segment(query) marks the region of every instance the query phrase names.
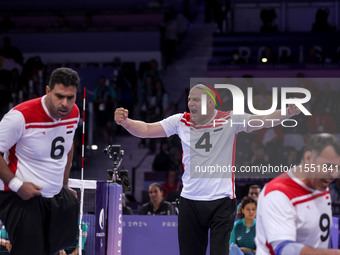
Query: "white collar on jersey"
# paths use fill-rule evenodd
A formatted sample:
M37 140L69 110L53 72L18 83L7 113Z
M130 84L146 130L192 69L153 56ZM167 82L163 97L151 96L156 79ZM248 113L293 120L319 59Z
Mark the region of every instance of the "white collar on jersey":
M214 114L212 118L206 123L202 124L197 124L194 126L205 126L212 122L215 118L218 112L215 108L214 110Z
M298 178L294 176L293 172L291 171L289 171L287 172L290 178L292 178L293 182L294 181L301 186L310 191L313 192L318 191L309 187Z
M56 119L53 117L52 116L49 112L45 102L46 96L45 94L41 99L41 101L43 108L48 116L54 121L59 121L62 119Z

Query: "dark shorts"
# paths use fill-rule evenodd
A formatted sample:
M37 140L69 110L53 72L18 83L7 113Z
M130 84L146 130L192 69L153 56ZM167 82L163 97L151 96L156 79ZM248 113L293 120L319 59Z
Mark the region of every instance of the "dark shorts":
M209 201L196 201L180 197L179 205L178 228L178 233L180 252L181 255L205 255L208 243L208 234L210 229L210 255L229 255L229 241L231 232L233 228L236 212L236 199L225 198Z
M44 198L40 195L27 200L22 200L15 192L9 191L0 191L0 217L8 233L12 247L11 254L18 255L30 254L39 255L44 255L53 254L60 250L68 247L75 243L78 233L78 201L69 190L62 188L61 192L52 198Z

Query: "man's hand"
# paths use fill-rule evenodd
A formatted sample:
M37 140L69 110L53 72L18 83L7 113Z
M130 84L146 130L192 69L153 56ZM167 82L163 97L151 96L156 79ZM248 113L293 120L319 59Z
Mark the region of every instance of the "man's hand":
M115 120L118 125L123 125L126 121L126 120L128 117L128 110L123 108L117 108L115 112Z
M294 104L289 104L287 110L288 115L293 116L298 114L302 111Z
M71 192L75 197L76 199L77 197L77 192L73 189L68 186L69 185L64 185L64 188L68 189L70 192L71 190Z
M33 198L34 196L38 196L41 195L40 189L41 191L42 187L40 187L30 182L24 182L22 186L21 186L17 192L17 193L23 200L27 200Z
M10 241L7 240L5 244L7 250L10 252L12 248L12 246L10 242Z

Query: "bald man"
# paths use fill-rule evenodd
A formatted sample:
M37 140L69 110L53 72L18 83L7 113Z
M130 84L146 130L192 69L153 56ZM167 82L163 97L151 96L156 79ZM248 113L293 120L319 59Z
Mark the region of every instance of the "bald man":
M128 110L121 108L116 109L115 116L115 121L133 135L142 138L148 138L169 137L176 134L180 137L183 150L183 163L185 171L182 178L183 186L180 199L178 225L179 246L181 255L205 255L208 242L208 232L210 228L210 255L230 254L228 244L233 225L236 212L236 203L234 173L227 170L228 166L233 166L235 161L235 148L237 132L251 132L258 129L271 127L273 121L265 121L271 119L276 119L273 125L278 125L281 121L299 113L299 109L292 105L288 106L290 115L282 116L279 109L268 116L254 116L249 114L239 115L234 115L232 111L224 112L215 109L214 90L209 86L198 84L191 89L188 98L188 106L190 113L185 112L171 116L159 122L149 123L128 119ZM264 123L263 127L254 127L246 124L252 119L262 120ZM202 103L206 104L203 108L204 112L202 112Z

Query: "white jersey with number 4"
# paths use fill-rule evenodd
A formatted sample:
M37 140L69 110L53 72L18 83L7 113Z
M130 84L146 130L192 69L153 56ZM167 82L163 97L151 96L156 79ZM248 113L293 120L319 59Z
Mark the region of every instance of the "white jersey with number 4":
M63 179L65 167L67 160L67 155L71 148L73 143L73 139L79 120L79 111L78 106L74 105L71 112L66 118L58 120L54 119L50 114L45 104L45 96L43 97L27 101L15 107L4 116L0 123L0 152L5 153L4 158L12 172L23 182L31 182L42 187L41 193L43 197L52 197L60 192L63 184ZM0 190L11 190L3 183L0 179Z
M256 229L256 255L274 254L273 247L269 244L275 241L279 241L290 240L310 247L324 249L328 248L328 244L330 235L330 228L332 224L331 203L329 190L321 191L314 190L308 187L300 180L294 177L292 173L288 172L272 180L265 186L258 199Z
M231 111L225 112L215 110L214 116L207 124L199 125L192 123L190 119L190 113L177 114L165 119L160 122L164 130L168 137L177 133L181 140L183 151L183 157L184 173L182 178L183 184L182 197L193 200L200 200L205 201L214 200L226 197L235 198L235 191L234 174L231 170L235 163L236 139L238 132L245 131L247 126L248 121L251 115L247 114L243 115L233 115Z

